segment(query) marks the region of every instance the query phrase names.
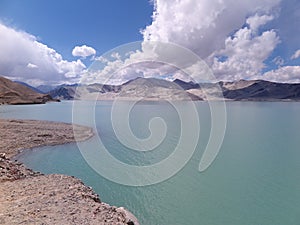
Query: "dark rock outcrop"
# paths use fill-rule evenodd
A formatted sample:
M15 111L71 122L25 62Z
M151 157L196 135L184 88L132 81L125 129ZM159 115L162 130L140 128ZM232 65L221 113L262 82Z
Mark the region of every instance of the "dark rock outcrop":
M185 90L194 89L199 88L200 86L200 85L191 81L190 82L186 82L179 79L175 79L173 82L175 83Z
M62 100L73 100L75 96L76 88L68 86L60 86L49 92L49 94L52 98L56 98Z

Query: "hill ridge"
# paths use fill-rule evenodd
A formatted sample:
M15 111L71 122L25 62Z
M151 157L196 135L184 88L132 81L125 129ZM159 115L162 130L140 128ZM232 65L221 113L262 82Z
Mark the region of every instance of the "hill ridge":
M42 94L37 92L33 90L29 87L21 83L12 81L2 76L0 76L0 104L43 104L49 101L53 101L53 98L48 94Z

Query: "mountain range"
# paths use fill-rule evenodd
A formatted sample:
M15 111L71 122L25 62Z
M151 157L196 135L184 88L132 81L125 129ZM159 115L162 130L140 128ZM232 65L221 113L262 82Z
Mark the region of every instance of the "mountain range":
M195 101L208 100L216 100L251 101L300 101L300 84L277 83L263 80L242 80L231 82L203 83L199 84L191 82L186 82L178 79L171 81L153 78L137 78L129 81L121 85L93 84L86 85L82 84L52 86L42 85L43 90L39 90L39 87L33 87L25 83L12 81L0 76L0 104L31 104L44 103L48 101L53 101L53 99L68 100L113 100L117 98L124 100L137 100L142 99L147 101L171 100L180 101L191 100ZM50 92L45 93L46 89Z
M64 100L81 99L113 100L117 97L125 100L128 99L133 99L142 98L145 100L218 100L222 99L226 100L243 101L296 101L300 100L300 84L277 83L263 80L242 80L231 82L203 83L199 84L191 82L187 82L177 79L172 82L170 81L153 78L137 78L120 85L105 85L101 84L79 85L62 85L50 91L49 93L52 97Z

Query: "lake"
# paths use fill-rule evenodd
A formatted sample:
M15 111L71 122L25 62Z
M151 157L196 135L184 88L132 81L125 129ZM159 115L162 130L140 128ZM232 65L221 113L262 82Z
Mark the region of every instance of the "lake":
M159 183L145 186L129 186L113 182L108 178L101 175L89 165L76 144L68 144L60 146L45 147L26 151L17 158L30 168L47 174L52 173L61 173L75 176L81 179L87 185L92 187L100 196L101 200L110 204L125 207L135 214L141 224L180 225L221 225L225 224L236 225L251 224L268 225L281 224L290 225L299 224L300 218L300 102L226 102L227 124L224 140L218 155L209 168L199 173L199 164L209 138L211 125L211 113L206 102L196 102L196 107L200 123L200 137L194 153L191 158L183 168L173 176ZM165 138L154 150L142 152L132 150L124 145L115 134L111 121L112 102L99 102L94 106L95 116L94 123L103 144L115 158L129 165L145 166L155 164L172 155L172 151L176 146L182 134L180 130L180 117L172 105L162 102L151 102L138 104L131 110L129 121L132 132L139 138L146 138L150 135L149 124L150 118L159 117L163 119L168 129ZM65 101L61 103L51 103L44 105L0 106L0 118L34 119L67 122L72 122L72 102ZM97 150L98 135L81 144L92 152ZM108 162L101 162L106 168L114 170L113 165ZM76 121L86 125L90 125L85 119L83 110L82 121ZM86 108L91 107L92 102L84 102ZM117 115L124 120L126 115ZM128 176L128 181L135 178Z

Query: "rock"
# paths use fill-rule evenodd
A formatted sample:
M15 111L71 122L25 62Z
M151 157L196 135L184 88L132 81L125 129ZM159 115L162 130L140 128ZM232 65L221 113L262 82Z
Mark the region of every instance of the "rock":
M5 159L6 159L6 154L4 153L0 153L0 158Z
M126 225L135 225L134 222L130 221L126 223L128 224Z

